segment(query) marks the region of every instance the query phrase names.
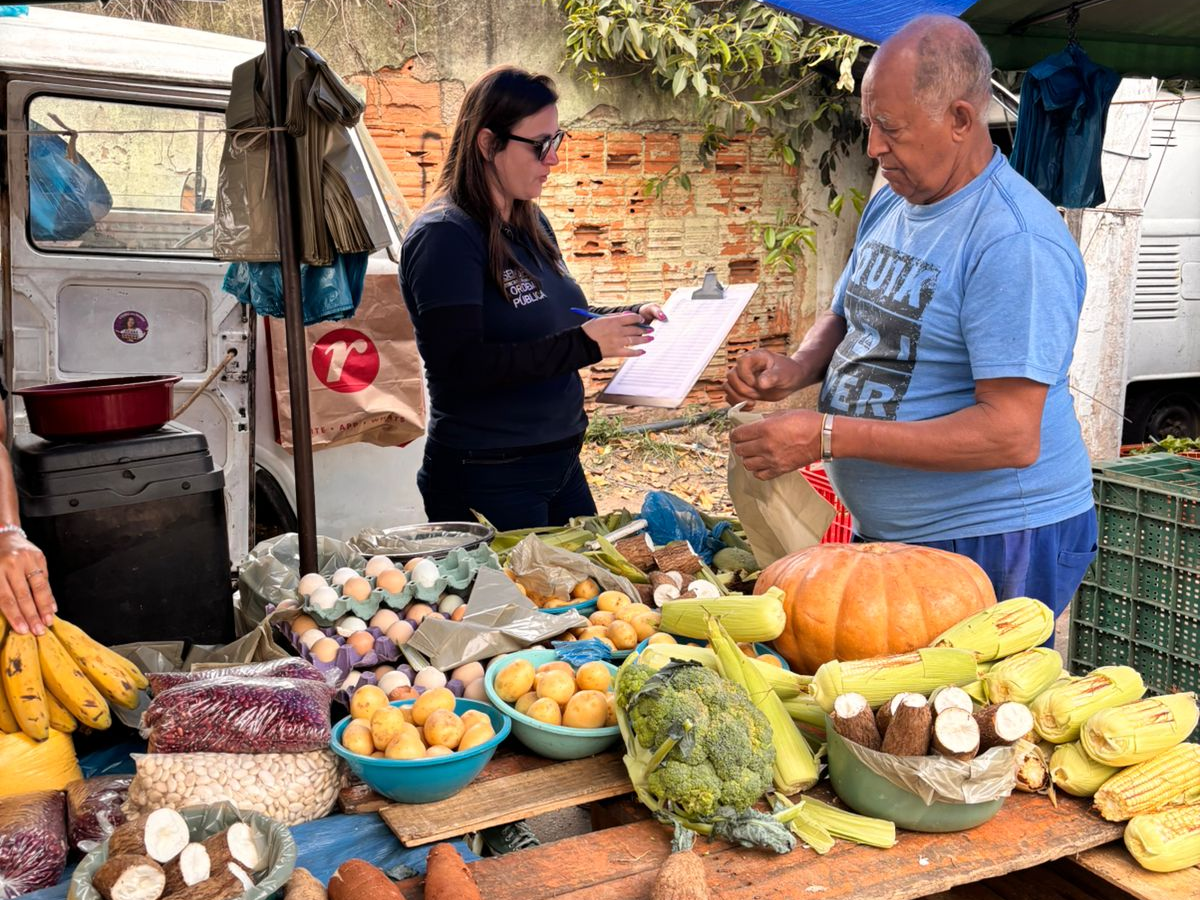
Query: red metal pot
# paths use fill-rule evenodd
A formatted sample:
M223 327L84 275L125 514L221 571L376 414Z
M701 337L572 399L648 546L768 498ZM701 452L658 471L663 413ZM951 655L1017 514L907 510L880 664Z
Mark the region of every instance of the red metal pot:
M132 376L127 377L56 383L15 390L15 394L23 398L31 430L34 434L47 439L108 439L151 431L171 420L173 411L172 386L181 380L180 376Z

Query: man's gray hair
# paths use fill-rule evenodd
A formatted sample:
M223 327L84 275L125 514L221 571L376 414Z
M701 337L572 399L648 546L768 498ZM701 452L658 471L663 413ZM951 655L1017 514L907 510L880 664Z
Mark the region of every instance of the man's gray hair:
M941 119L954 101L965 100L973 106L980 120L985 120L991 97L991 75L993 67L990 56L977 34L965 22L947 15L925 15L910 21L895 37L911 39L917 58L914 92L917 101L933 119Z

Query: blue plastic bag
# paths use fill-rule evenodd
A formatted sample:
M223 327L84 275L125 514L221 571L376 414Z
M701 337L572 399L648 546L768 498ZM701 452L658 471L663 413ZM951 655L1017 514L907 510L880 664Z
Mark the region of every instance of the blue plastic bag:
M290 828L298 850L296 866L304 868L325 884L340 865L350 858L362 859L383 870L392 877L403 878L424 874L428 852L434 845L415 848L405 848L378 815L349 815L337 814ZM480 859L461 840L452 843L467 863Z
M310 266L303 263L300 268L304 326L321 322L342 320L353 316L361 300L369 253L338 254L332 266ZM281 269L277 262L235 262L228 267L222 288L244 304L251 304L259 315L285 319Z
M32 238L42 241L67 241L77 239L91 228L112 209L112 197L104 181L80 154L72 161L68 155L68 145L57 133L30 134L29 141L30 222ZM31 120L29 129L33 132L47 131L45 127Z
M662 491L652 491L646 495L640 514L648 523L647 529L653 542L659 546L678 540L686 540L705 564L711 564L714 553L724 546L720 539L721 532L728 527L728 523L721 523L714 531L710 532L701 515L693 506L675 495Z

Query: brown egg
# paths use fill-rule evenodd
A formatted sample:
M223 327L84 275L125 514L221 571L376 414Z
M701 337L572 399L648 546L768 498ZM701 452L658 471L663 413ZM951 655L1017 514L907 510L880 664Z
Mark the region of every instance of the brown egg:
M311 651L313 658L322 663L332 663L337 655L340 645L334 638L327 637L318 641L312 646Z
M313 618L305 614L301 614L291 621L290 626L294 634L298 635L302 635L309 630L317 627L317 624Z
M347 644L356 652L364 656L374 648L375 637L368 631L358 631L351 635L347 640Z
M407 578L404 572L398 569L390 569L380 573L376 580L376 586L380 589L392 594L396 594L403 590L407 582Z
M343 595L357 602L362 602L368 599L371 591L371 586L369 581L365 578L358 576L354 576L346 581L342 587Z

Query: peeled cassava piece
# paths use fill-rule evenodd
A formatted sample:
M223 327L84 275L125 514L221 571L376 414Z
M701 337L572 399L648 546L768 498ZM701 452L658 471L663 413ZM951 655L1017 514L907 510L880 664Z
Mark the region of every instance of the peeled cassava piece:
M147 855L158 863L166 863L177 857L190 842L188 826L182 815L173 809L159 808L143 817L127 822L115 829L109 839L108 848L109 855L136 854Z
M981 744L978 724L970 712L956 707L951 707L936 716L933 722L931 744L934 751L941 756L962 761L967 761L975 757Z
M165 895L172 895L209 878L213 869L208 852L202 843L195 842L187 845L175 859L167 863L163 868L166 879Z
M876 713L876 725L881 738L885 737L893 715L896 709L908 694L906 691L895 695L880 705ZM917 696L923 696L918 693Z
M1008 746L1023 738L1033 730L1033 718L1028 708L1024 704L1013 702L1006 702L985 707L975 714L980 736L980 752L999 746Z
M206 839L203 844L214 869L222 868L230 862L235 863L243 870L250 872L258 871L263 866L265 853L263 843L252 827L246 823L238 822L221 832Z
M253 887L253 880L234 863L229 863L222 867L216 867L209 878L170 896L172 900L234 900Z
M756 582L755 593L760 594L775 586L785 593L786 626L775 642L775 648L801 674L810 674L831 660L849 661L904 653L926 646L940 634L973 613L996 605L992 584L978 564L964 556L935 549L895 543L866 543L858 544L821 544L786 556L767 567ZM888 694L907 689L901 685Z
M831 720L836 731L842 737L873 750L881 749L882 740L874 716L866 700L861 694L843 694L835 700Z
M900 756L926 756L929 749L931 733L932 713L925 698L918 694L909 693L897 704L881 746L882 752Z
M936 690L930 695L930 701L935 717L948 709L956 708L972 714L976 709L972 697L961 687L952 685L943 687Z
M166 883L166 878L162 867L154 860L144 855L132 854L119 854L109 858L95 873L92 884L105 900L157 900L163 893Z

